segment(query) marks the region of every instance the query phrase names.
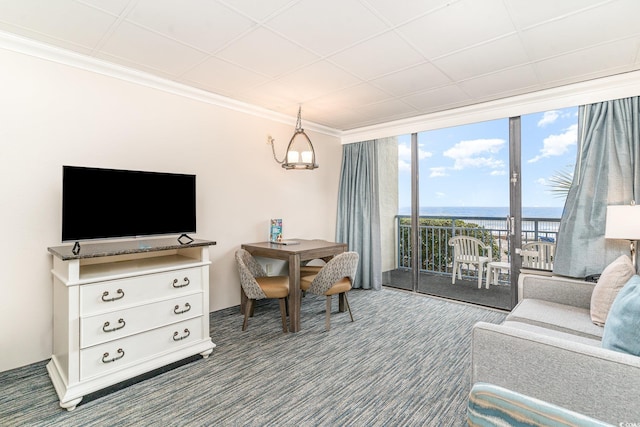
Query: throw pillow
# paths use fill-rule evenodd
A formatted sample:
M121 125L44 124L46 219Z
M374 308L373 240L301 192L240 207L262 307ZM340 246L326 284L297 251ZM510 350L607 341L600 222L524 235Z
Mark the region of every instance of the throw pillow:
M602 347L613 350L640 356L640 311L640 276L634 275L618 294L610 310L604 329L602 341Z
M635 273L635 270L631 260L628 255L622 255L606 267L594 288L591 299L590 308L591 321L598 326L603 326L607 318L610 308L619 292L623 287Z

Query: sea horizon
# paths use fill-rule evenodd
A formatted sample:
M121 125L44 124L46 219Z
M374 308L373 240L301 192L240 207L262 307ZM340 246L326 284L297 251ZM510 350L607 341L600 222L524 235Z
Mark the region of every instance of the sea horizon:
M419 210L419 215L430 216L437 216L441 215L445 216L464 217L506 217L509 213L509 206L497 207L478 207L462 206L440 207L422 206ZM527 218L561 218L564 207L522 207L522 217ZM411 213L409 206L399 209L399 215L410 215Z

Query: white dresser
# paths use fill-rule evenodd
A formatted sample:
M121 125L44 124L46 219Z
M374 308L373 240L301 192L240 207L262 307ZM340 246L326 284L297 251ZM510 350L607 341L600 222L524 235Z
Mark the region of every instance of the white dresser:
M76 255L70 246L47 248L53 256L53 354L47 368L62 407L72 411L85 395L197 354L207 358L215 346L209 335L209 246L216 244L212 241L196 240L188 244L180 244L177 239L150 239L96 244L84 244Z

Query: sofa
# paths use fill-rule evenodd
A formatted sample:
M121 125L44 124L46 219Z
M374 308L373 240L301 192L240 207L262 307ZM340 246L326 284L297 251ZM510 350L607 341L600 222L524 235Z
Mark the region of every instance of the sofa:
M533 274L520 274L518 286L519 302L502 324L478 323L472 329L472 385L481 382L495 385L616 425L640 425L640 357L601 347L604 328L593 323L590 313L591 299L595 283L553 276L540 276Z

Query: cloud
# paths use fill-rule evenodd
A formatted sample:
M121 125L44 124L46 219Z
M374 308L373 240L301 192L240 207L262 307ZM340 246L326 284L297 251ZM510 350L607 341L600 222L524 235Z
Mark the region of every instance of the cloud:
M501 139L478 139L476 140L469 140L461 141L443 153L444 156L454 159L454 164L453 169L460 170L470 167L484 167L492 169L504 169L504 160L496 159L492 155L499 152L505 145L505 140Z
M569 128L565 129L563 133L550 135L543 140L543 146L538 155L528 161L528 163L533 163L545 158L563 155L568 151L569 146L577 144L577 124L573 124Z
M430 178L447 176L449 175L446 171L446 167L434 167L430 168L431 172L429 176Z
M561 111L555 110L550 110L552 111L547 111L543 113L543 117L538 121L537 126L540 127L544 127L555 122L560 116Z
M445 193L441 192L436 192L435 194L437 198L443 198L447 195Z
M500 170L495 170L490 173L491 176L502 176L506 175L506 170L502 169Z
M402 143L398 145L398 165L399 171L410 171L411 167L411 148L409 144ZM418 159L421 160L431 157L433 153L423 150L419 144L418 151Z
M545 178L539 178L535 180L535 183L542 186L547 185L547 182Z

